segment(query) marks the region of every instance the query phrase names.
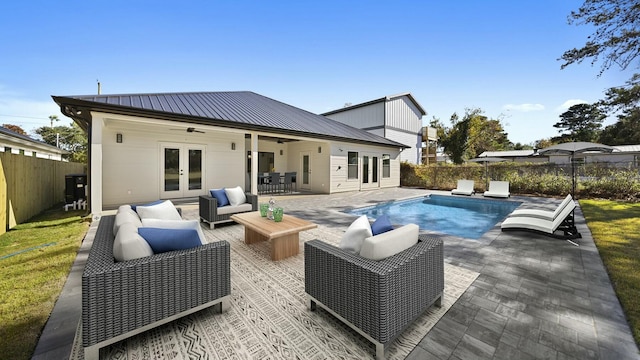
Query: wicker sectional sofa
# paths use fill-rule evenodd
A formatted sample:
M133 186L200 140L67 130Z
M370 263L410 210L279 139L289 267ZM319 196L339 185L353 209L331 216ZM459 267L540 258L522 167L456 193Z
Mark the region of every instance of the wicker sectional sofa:
M304 243L305 269L305 290L308 300L307 306L312 310L320 306L375 344L377 359L383 359L386 348L400 333L428 308L433 305L441 306L444 287L444 275L443 244L441 239L435 239L421 233L418 243L400 253L378 261L372 260L351 253L317 239Z
M216 198L209 195L203 195L199 196L199 212L200 220L208 224L210 229L214 229L216 224L227 222L231 222L231 215L244 212L254 211L258 211L258 196L250 193L245 193L246 199L246 203L236 206L229 206L219 207Z
M231 286L230 281L230 244L225 241L211 243L189 249L166 252L133 260L118 262L114 261L113 250L114 237L113 226L115 216L103 216L99 221L82 277L82 345L84 349L85 359L98 359L100 348L205 308L218 304L221 312L229 306Z

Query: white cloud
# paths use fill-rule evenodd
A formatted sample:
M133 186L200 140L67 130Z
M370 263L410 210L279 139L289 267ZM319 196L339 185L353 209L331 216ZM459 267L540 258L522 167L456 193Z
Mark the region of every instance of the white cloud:
M527 103L523 104L507 104L503 106L503 110L510 111L530 112L535 111L542 111L545 109L544 105L540 104L532 104Z
M571 99L567 100L555 109L555 111L559 113L563 113L571 107L571 106L579 104L588 103L587 101L580 99Z

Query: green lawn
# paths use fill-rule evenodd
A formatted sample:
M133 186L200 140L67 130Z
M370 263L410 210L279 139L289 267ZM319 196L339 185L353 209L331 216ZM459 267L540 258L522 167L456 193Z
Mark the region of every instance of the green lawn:
M11 359L30 359L45 324L61 291L88 226L88 222L83 221L82 216L86 211L71 211L67 212L55 210L47 212L23 224L0 236L0 340L0 358Z
M636 343L640 343L640 208L640 204L600 200L580 200L580 204L588 226L592 233L595 242L609 275L616 293L622 305L632 330Z

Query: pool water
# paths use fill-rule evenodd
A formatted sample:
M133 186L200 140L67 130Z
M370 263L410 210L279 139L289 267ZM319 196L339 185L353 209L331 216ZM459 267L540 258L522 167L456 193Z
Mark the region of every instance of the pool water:
M374 219L384 214L388 216L393 224L403 224L415 223L423 230L438 232L470 239L477 239L503 219L522 203L514 201L465 198L450 196L432 195L427 197L408 200L389 202L367 207L355 209L347 212L354 215L365 215Z

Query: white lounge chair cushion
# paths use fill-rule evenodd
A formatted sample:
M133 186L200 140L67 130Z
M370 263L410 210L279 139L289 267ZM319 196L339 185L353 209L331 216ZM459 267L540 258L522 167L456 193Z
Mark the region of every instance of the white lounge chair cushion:
M145 239L138 234L138 228L131 223L125 223L121 225L119 230L115 237L113 247L113 253L116 261L126 261L153 255L153 251Z
M360 256L373 260L381 260L401 252L418 243L419 227L415 224L408 224L387 232L382 233L378 235L369 237L364 240L360 253Z
M137 213L131 209L131 207L127 205L122 205L119 209L116 214L113 227L113 232L116 236L119 230L119 229L123 224L128 223L132 223L136 228L141 226L141 222L139 217Z
M484 192L484 196L497 197L510 197L509 186L509 181L491 181L489 185L489 189Z
M173 204L169 199L159 204L148 206L137 206L136 210L141 219L152 219L175 220L183 220Z
M573 199L570 193L553 212L551 211L536 209L518 209L513 211L508 217L530 217L539 218L552 221L557 217L560 213L568 204Z
M563 222L571 213L576 207L575 202L570 201L552 221L533 217L517 216L519 217L509 217L502 222L501 229L527 229L541 231L549 234L553 234Z
M373 236L369 221L366 215L362 215L355 220L349 227L344 234L340 243L339 248L354 254L360 254L362 244L366 238Z
M171 220L149 219L142 219L142 227L158 228L169 229L193 229L197 231L201 244L206 244L207 242L204 233L198 220Z
M474 181L472 180L458 180L457 184L457 188L452 190L451 192L452 194L463 195L472 195L474 191Z
M246 196L243 189L239 186L238 186L234 188L225 188L224 190L231 206L237 206L246 203Z

